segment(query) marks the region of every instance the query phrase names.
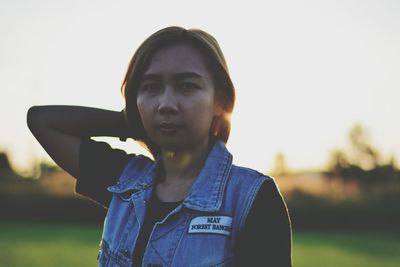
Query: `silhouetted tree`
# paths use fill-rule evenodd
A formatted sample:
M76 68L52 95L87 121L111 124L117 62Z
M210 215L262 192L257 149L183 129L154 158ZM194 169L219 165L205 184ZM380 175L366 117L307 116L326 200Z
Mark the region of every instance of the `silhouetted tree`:
M0 171L3 172L11 172L12 170L11 165L8 158L7 154L3 152L0 152Z
M351 129L349 133L349 137L352 151L353 155L352 162L353 164L359 166L364 169L373 169L379 167L379 155L378 151L369 144L368 131L359 124L355 124Z
M280 153L277 153L275 157L275 159L274 166L272 171L273 175L278 176L284 175L287 174L287 170L286 162L284 154Z
M351 146L350 151L347 152L340 149L336 149L331 153L330 160L328 164L328 171L324 173L329 177L333 177L342 179L345 181L356 180L366 191L376 186L395 184L400 182L400 172L396 167L394 157L392 156L388 163L381 163L378 150L373 147L369 142L367 131L359 124L355 124L351 129L349 133L349 138Z

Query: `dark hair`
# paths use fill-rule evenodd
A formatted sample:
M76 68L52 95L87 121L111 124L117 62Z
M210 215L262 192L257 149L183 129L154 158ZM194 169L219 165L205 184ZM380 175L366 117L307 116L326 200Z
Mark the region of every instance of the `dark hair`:
M122 93L125 99L127 119L131 126L134 132L132 138L138 141L156 157L160 151L159 147L148 137L144 129L136 102L138 87L142 76L149 65L155 53L160 49L169 45L177 43L187 43L192 45L200 51L203 55L215 86L216 97L223 107L223 115L218 118L214 118L210 131L210 137L218 139L226 143L229 137L231 127L230 116L233 110L235 99L235 89L228 72L228 68L223 54L216 39L208 33L199 29L192 28L187 30L181 27L171 26L160 30L154 33L143 42L136 51L130 62L124 79L121 88Z

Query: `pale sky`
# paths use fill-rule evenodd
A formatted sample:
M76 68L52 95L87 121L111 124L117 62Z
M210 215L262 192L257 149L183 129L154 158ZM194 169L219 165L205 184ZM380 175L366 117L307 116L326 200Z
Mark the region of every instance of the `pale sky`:
M399 123L400 107L398 103L400 98L400 1L306 1L125 1L100 1L0 0L0 149L8 152L15 167L23 170L35 159L50 159L26 127L26 112L30 106L52 104L82 105L121 111L123 107L120 85L131 57L143 40L159 29L172 25L201 28L213 34L219 42L227 60L237 92L237 101L233 116L232 131L228 146L234 157L234 162L264 172L272 168L276 152L284 153L289 168L316 168L327 162L329 153L334 147L347 147L347 134L353 123L361 123L369 130L372 144L387 155L394 154L400 164L400 127ZM108 138L112 146L123 148L130 152L141 152L133 142L124 143Z

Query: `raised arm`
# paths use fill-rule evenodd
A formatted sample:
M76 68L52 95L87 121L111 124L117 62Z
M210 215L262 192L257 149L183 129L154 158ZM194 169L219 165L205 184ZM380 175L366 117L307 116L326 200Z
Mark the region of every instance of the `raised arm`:
M129 136L122 113L115 111L79 106L34 106L29 109L27 116L27 124L32 133L52 159L62 168L75 178L79 176L80 172L79 167L79 151L81 138L85 136L109 136L120 137Z

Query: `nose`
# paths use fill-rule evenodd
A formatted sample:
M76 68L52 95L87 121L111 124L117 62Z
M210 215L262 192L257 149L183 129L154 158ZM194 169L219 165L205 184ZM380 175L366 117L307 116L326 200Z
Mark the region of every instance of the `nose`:
M174 92L173 88L165 88L162 95L160 95L160 99L158 108L158 112L162 115L170 115L177 114L179 110L178 105L178 100Z

